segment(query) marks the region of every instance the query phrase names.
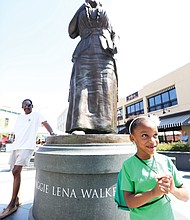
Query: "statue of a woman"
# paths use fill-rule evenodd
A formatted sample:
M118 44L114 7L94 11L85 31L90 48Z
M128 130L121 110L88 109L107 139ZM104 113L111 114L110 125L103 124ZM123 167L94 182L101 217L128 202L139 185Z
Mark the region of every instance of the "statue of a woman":
M114 42L115 35L106 12L99 1L95 0L86 0L84 4L77 10L69 25L69 34L71 38L82 37L73 54L73 67L70 82L69 105L66 126L66 132L71 133L76 130L83 131L88 134L107 133L115 133L117 124L117 80L116 65L114 55L118 51Z

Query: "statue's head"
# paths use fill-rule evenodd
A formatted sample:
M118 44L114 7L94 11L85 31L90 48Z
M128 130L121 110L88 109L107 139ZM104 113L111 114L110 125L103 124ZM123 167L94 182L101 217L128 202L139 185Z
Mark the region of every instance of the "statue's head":
M96 5L102 6L101 2L98 0L85 0L85 2L90 4L92 8L93 7L94 8L98 6Z

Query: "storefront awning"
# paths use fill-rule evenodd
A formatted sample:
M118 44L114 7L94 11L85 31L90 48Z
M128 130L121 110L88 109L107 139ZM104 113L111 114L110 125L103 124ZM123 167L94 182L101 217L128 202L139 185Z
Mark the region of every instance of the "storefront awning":
M181 115L165 118L161 119L163 118L159 119L161 120L161 122L158 128L160 129L164 129L169 128L178 127L184 125L189 125L190 127L190 114L185 114L187 115Z

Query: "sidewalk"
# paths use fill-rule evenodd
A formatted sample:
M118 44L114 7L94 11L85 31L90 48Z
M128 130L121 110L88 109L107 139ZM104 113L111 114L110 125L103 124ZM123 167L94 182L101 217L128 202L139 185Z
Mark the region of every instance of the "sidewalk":
M15 213L4 219L7 220L27 220L30 207L32 206L34 195L35 174L35 170L33 162L32 164L31 162L30 166L23 169L22 176L20 192L20 200L22 203L21 205ZM12 173L10 172L9 165L7 164L9 157L9 153L1 152L0 155L0 212L5 208L10 201L10 200L12 193Z
M29 210L32 205L34 196L35 176L35 169L33 165L33 163L31 163L29 167L23 169L22 175L22 179L20 191L20 199L22 203L22 204L15 213L5 219L6 220L28 220L28 216ZM0 213L4 207L5 208L7 204L8 204L11 197L12 191L12 173L10 172L9 165L7 164L9 157L9 153L7 152L1 152L0 155ZM175 210L176 216L176 220L190 220L190 216L189 212L190 208L190 199L189 201L185 203L176 199L175 197L171 196L170 196L172 201L172 205ZM188 189L190 194L190 172L179 171L183 179L185 185ZM60 220L62 219L57 219Z

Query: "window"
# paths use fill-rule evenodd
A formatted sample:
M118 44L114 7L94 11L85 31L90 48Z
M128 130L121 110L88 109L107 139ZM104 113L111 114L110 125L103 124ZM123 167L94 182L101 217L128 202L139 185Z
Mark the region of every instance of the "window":
M178 104L177 101L176 90L172 89L174 90L170 90L169 92L169 96L172 104L173 107L173 105L177 105Z
M144 108L143 101L139 101L141 102L138 102L134 104L127 106L126 107L126 118L128 118L130 116L135 115L144 114Z
M4 128L7 128L9 123L9 118L5 118Z
M168 89L168 90L161 93L157 95L153 96L149 98L148 99L148 112L155 111L157 110L166 108L171 106L179 104L177 102L177 100L176 89L174 88L170 88L172 89Z

